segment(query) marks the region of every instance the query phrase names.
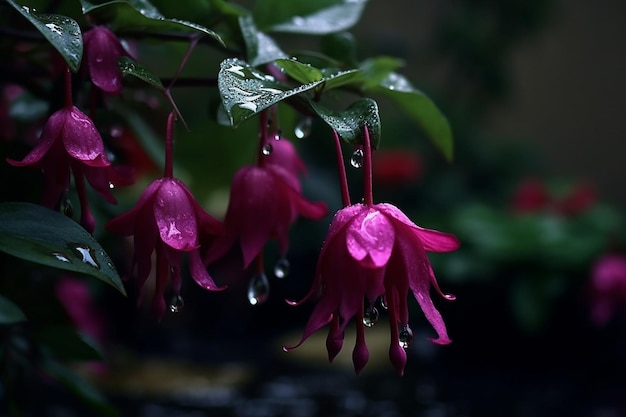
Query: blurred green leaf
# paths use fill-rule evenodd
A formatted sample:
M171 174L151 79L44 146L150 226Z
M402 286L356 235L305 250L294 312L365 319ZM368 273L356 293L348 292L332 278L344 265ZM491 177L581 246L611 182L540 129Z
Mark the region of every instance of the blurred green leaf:
M415 122L421 127L429 138L448 160L452 160L453 156L453 137L451 128L447 120L434 103L427 96L417 89L413 87L409 81L403 76L395 72L391 72L377 85L368 86L368 90L383 94L391 99Z
M377 148L380 142L381 134L381 126L377 103L373 100L368 98L363 98L358 100L348 107L345 111L339 112L328 109L317 103L310 102L311 106L315 111L332 129L336 131L343 140L352 145L364 144L364 126L367 125L370 137L371 144L373 148Z
M187 32L198 32L209 36L222 45L225 45L223 41L217 33L199 24L183 20L172 18L167 18L153 5L147 0L106 0L102 1L94 0L80 0L82 8L84 14L93 13L97 13L102 15L119 31L144 31L149 30L164 31Z
M257 25L261 30L283 32L322 35L347 30L356 24L360 18L367 0L292 0L288 1L278 0L260 0L255 3L254 18Z
M57 212L38 205L27 203L11 202L9 203L0 203L0 250L22 259L44 265L75 272L86 274L97 278L111 285L123 294L126 294L120 278L111 260L99 244L88 232L75 222Z
M402 67L405 63L401 60L393 57L383 56L373 57L362 62L359 66L362 72L364 88L371 88L382 85L390 75L394 71Z
M275 62L277 66L283 70L286 74L295 80L303 84L319 81L324 77L320 70L307 64L291 59L277 59Z
M26 321L27 319L25 315L19 307L14 303L5 297L0 294L0 325L8 325Z
M247 15L239 18L239 25L246 47L248 61L252 66L256 66L270 62L282 58L288 57L280 48L272 38L262 32L258 31L251 16Z
M50 43L61 55L69 67L73 72L77 72L81 63L83 51L83 44L81 31L77 22L69 17L53 14L41 14L36 12L28 6L22 6L13 0L6 0L9 4L31 23Z

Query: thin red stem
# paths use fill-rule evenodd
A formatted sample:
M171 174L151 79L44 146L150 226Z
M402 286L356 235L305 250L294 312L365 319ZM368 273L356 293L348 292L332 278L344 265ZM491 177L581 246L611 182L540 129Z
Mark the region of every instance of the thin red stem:
M346 207L351 205L346 172L343 154L342 151L340 138L335 130L333 130L333 137L334 139L336 152L339 178L342 200L343 206Z
M365 124L364 131L363 168L364 184L364 203L369 206L373 205L372 177L372 153L368 127Z
M173 125L175 117L175 113L171 112L168 116L167 120L166 129L165 159L164 177L171 178L173 177Z

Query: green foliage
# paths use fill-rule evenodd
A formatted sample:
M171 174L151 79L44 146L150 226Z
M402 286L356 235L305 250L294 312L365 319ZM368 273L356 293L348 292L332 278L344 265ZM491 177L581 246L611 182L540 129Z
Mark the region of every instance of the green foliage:
M124 288L120 278L111 260L96 239L75 222L55 211L34 204L13 202L0 204L0 250L22 259L44 265L69 271L90 275L103 281L125 294Z

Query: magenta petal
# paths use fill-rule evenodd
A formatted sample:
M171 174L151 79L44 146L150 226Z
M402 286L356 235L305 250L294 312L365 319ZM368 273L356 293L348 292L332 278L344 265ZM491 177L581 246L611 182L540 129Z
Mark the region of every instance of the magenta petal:
M140 215L141 211L146 205L152 204L152 200L160 186L163 180L155 180L145 189L134 207L130 211L125 212L111 220L105 225L105 229L123 236L128 236L134 234L135 226L140 225L135 221L140 218L143 225L149 220ZM151 213L149 218L153 218L153 213Z
M176 179L167 178L163 180L160 188L158 189L154 204L154 215L161 239L166 244L175 249L183 251L189 251L198 247L197 224L194 209L185 192Z
M60 110L51 115L45 125L38 144L20 161L9 159L6 160L12 165L17 166L26 166L38 163L48 152L57 139L59 139L65 122L66 115L66 111Z
M356 375L360 373L367 363L369 359L369 352L366 343L365 339L364 328L362 314L359 314L356 325L357 327L357 333L356 342L353 350L352 357ZM362 313L362 307L361 310Z
M332 320L331 327L327 336L326 343L326 347L327 349L329 362L332 362L339 353L343 346L344 336L344 332L340 329L339 320L338 316L335 315Z
M190 273L195 282L200 286L205 289L213 291L217 291L225 289L227 287L218 287L208 273L202 261L198 249L189 252L189 265Z
M85 166L77 167L75 162L73 166L74 173L81 172L83 173L94 190L103 198L108 202L113 204L117 204L117 200L112 193L108 175L108 171L109 167L103 167Z
M85 46L85 54L92 82L103 91L114 94L120 93L122 88L122 73L118 65L118 61L121 56L126 54L120 42L114 34L105 27L99 26L87 31L84 36Z
M101 137L90 118L75 107L70 110L61 110L65 116L65 122L61 133L64 145L67 152L70 156L88 165L105 167L111 164L106 158L104 147Z
M362 262L363 265L370 268L378 268L386 265L391 255L395 238L395 231L393 226L384 214L374 209L371 209L366 212L362 212L354 219L346 230L346 243L348 251L355 260Z
M407 360L407 356L406 352L399 344L397 339L395 340L392 338L389 350L389 357L391 362L400 376L404 375L404 370Z

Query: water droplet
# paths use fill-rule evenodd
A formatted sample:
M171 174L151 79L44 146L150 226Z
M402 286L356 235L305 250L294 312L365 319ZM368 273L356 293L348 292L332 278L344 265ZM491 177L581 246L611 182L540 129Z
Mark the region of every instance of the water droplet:
M66 256L61 253L57 252L52 253L52 254L57 260L68 263L72 263L71 262Z
M177 313L181 311L183 309L184 305L184 301L183 296L179 294L172 297L169 308L172 313Z
M78 245L74 246L71 244L68 246L79 254L83 263L88 264L96 268L101 268L94 258L93 251L91 248L82 245Z
M262 151L263 155L267 156L271 154L273 150L273 148L271 144L266 144L262 147Z
M115 185L111 182L109 182L109 189L114 189L115 187Z
M411 329L408 325L404 325L400 330L398 340L399 338L399 343L402 348L406 349L412 344L413 340L413 333Z
M270 290L269 283L267 277L264 273L260 273L253 276L250 281L247 294L249 303L254 306L255 305L263 303L268 299Z
M376 307L371 305L370 305L365 309L363 317L363 324L367 327L372 327L378 322L379 318L379 313Z
M351 157L350 164L355 168L361 168L363 165L363 150L359 148L354 151Z
M273 138L275 141L279 141L282 137L282 132L280 129L276 131L273 137Z
M280 258L276 263L274 267L274 274L276 277L281 279L286 277L289 274L290 270L290 265L289 261L285 258Z
M296 138L301 139L308 137L310 135L312 126L312 119L309 117L307 117L303 119L295 126L294 133L296 137Z
M386 298L383 294L383 296L379 297L379 301L380 307L384 309L384 310L388 310L388 306L387 303Z

